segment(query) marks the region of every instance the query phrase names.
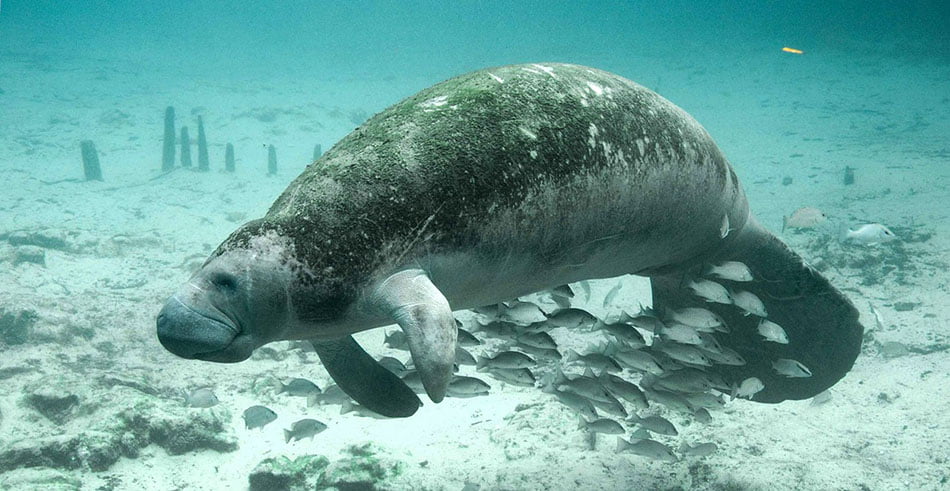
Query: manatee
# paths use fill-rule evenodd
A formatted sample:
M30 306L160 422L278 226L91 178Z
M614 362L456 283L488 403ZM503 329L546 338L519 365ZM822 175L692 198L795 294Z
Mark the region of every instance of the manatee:
M430 87L372 117L311 164L282 193L263 218L244 223L215 250L201 269L169 300L157 317L157 335L164 348L183 358L234 363L248 358L255 348L277 340L309 340L331 376L344 391L361 404L385 416L411 416L422 403L404 383L365 352L352 337L353 333L396 323L402 328L429 399L441 402L451 379L457 333L452 311L489 305L573 282L631 274L650 277L655 308L661 313L696 307L712 310L730 325L730 332L716 335L722 345L738 353L746 363L708 367L731 385L756 376L765 386L752 399L768 403L813 397L838 381L850 369L859 351L863 330L852 302L755 220L733 169L707 133L691 116L657 94L618 75L583 66L547 63L497 67L465 74ZM758 318L728 304L707 303L685 287L715 263L742 262L755 278L735 286L762 299L769 320L785 328L789 344L765 343L757 333ZM797 360L811 370L810 378L786 378L771 367L779 359Z

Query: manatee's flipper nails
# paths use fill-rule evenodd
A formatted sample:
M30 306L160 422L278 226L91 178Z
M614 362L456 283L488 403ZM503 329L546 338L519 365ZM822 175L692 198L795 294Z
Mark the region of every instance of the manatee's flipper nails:
M407 417L413 415L421 405L421 401L404 382L366 353L352 337L348 336L338 340L317 342L312 341L315 350L329 374L343 391L363 406L379 414L390 417Z
M370 300L374 308L395 320L405 333L411 354L426 392L432 401L439 402L443 399L453 374L457 339L457 327L448 301L422 270L412 269L398 272L384 279L375 290Z
M764 388L751 398L759 402L774 403L789 399L799 400L812 397L832 386L850 370L861 349L863 328L858 321L858 312L850 301L782 242L751 219L736 236L706 262L738 261L747 264L754 277L752 282L720 281L729 288L752 292L764 303L768 319L785 329L789 344L768 342L758 332L759 316L747 315L733 305L710 304L702 301L680 286L683 275L698 277L702 272L702 265L695 265L684 271L651 277L655 307L661 312L686 307L700 307L709 309L720 315L729 327L730 333L714 333L721 345L736 351L745 361L744 366L715 364L710 370L720 373L729 384L738 384L748 377L756 377L764 383ZM777 372L772 363L779 359L797 360L812 372L808 377L787 377Z

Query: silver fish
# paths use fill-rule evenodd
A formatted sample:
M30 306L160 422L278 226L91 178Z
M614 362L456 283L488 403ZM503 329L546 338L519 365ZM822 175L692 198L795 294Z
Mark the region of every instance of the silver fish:
M463 348L457 345L456 350L455 363L458 365L476 365L477 362L473 355Z
M661 443L648 439L640 439L632 441L628 441L618 436L618 442L616 450L617 453L628 452L653 459L671 462L677 462L678 460L671 448Z
M593 372L588 369L584 375L568 378L560 368L557 367L555 377L552 383L554 387L560 390L566 390L585 397L593 401L610 402L612 398L599 380L593 376Z
M545 389L545 391L551 393L563 404L569 407L590 421L598 418L596 411L590 401L582 396L566 391L562 391L554 389Z
M341 404L352 399L335 384L331 384L325 388L323 392L317 396L317 402L320 404ZM421 378L420 380L420 387L421 385Z
M726 261L724 262L708 266L705 272L706 275L737 282L746 282L754 280L752 274L747 265L741 262L735 261Z
M605 418L601 418L590 422L581 419L578 429L585 429L590 432L604 434L623 434L625 431L621 424L611 419Z
M719 409L723 408L726 402L721 395L717 395L707 392L696 393L684 394L684 398L688 401L691 407L696 408Z
M845 229L840 238L842 242L850 242L865 245L871 245L889 242L897 239L897 236L884 225L876 223L862 225L856 230Z
M568 328L589 327L597 322L597 318L588 312L581 309L571 308L558 310L547 316L548 322L555 326Z
M664 374L657 379L654 385L669 390L679 392L700 392L711 389L713 386L709 379L703 371L689 368L684 369Z
M320 393L321 389L315 384L307 379L299 378L294 378L285 384L277 380L275 386L275 394L281 394L283 393L291 396L306 397L314 393Z
M679 394L672 392L656 388L644 388L644 393L649 400L659 403L665 406L669 409L682 413L689 414L693 412L688 401L684 397Z
M400 360L393 357L388 356L384 356L378 360L379 364L391 372L398 376L400 376L406 372L407 368Z
M248 408L244 411L242 416L245 422L246 429L262 428L278 418L275 412L264 406L256 405Z
M600 379L604 387L612 394L627 401L640 410L648 408L649 404L644 395L637 385L627 381L620 377L607 373L601 375Z
M481 341L470 332L462 328L457 328L458 336L458 344L462 346L476 346L481 344Z
M562 285L552 289L550 292L552 295L564 298L570 299L574 297L574 293L569 285Z
M479 356L476 363L476 368L480 370L485 369L503 368L508 369L527 368L536 366L536 361L529 356L523 353L515 351L504 351L490 358Z
M700 443L693 446L690 445L684 441L681 444L679 448L680 453L691 456L702 457L711 455L718 450L718 446L714 443L710 442Z
M748 291L736 290L729 293L735 305L744 311L744 315L753 314L760 317L767 317L767 311L765 306L759 297Z
M594 329L605 330L614 337L617 341L623 343L627 348L636 349L646 346L646 342L642 335L637 328L629 324L621 322L609 323L599 321L594 324Z
M660 344L654 343L653 348L665 354L674 360L694 365L707 366L713 366L707 357L699 350L692 346L673 343L664 343Z
M608 292L605 296L603 302L603 307L607 308L612 305L614 300L621 289L623 285L622 281L618 281L616 285L612 288Z
M766 319L762 319L759 323L757 329L758 333L767 341L783 344L788 344L789 342L787 335L784 329L777 324Z
M743 380L734 390L732 396L734 398L743 398L750 399L757 393L761 391L765 387L761 380L755 377L751 377Z
M687 288L693 291L695 295L711 303L732 304L732 300L727 290L721 284L708 280L700 280L691 280L687 285Z
M546 317L542 310L536 305L529 302L515 301L503 308L499 315L499 319L523 326L526 326L536 322L544 321Z
M489 372L492 376L504 382L514 385L529 387L533 387L535 384L535 378L532 372L527 368L520 368L516 369L490 369Z
M621 350L611 354L617 361L632 369L644 372L656 374L662 374L664 370L658 363L656 359L650 354L646 352L638 350Z
M725 325L724 321L720 316L709 310L702 308L692 307L669 311L669 320L678 323L693 327L697 329L701 329L705 332L714 332L717 328Z
M822 405L830 401L833 396L830 390L825 390L812 398L810 406L817 406Z
M705 351L704 353L706 357L714 363L733 366L742 366L746 364L746 362L739 353L727 347L720 346L719 351Z
M527 332L517 336L516 339L519 343L535 348L542 349L556 349L557 345L553 338L546 332L539 332L535 333Z
M597 408L609 414L622 418L626 418L628 414L626 410L618 400L612 396L608 394L606 401L602 400L591 400L592 404Z
M658 333L664 326L663 323L651 309L642 309L640 313L633 315L628 314L626 311L622 311L619 322L627 324L640 329L654 333Z
M517 346L519 350L523 351L538 360L560 361L562 357L561 353L557 349L541 348L537 348L525 345L519 342Z
M491 387L485 382L475 377L461 376L454 376L450 382L447 391L448 395L454 397L471 397L488 393Z
M706 408L701 408L696 410L693 414L693 419L701 423L706 424L710 423L712 420L712 416Z
M804 365L798 361L790 359L778 359L778 360L773 361L772 367L781 375L791 378L806 378L812 375L811 371Z
M584 280L577 282L578 287L584 292L585 296L585 301L589 301L591 293L591 290L589 282L590 281Z
M478 325L478 331L494 337L514 337L517 333L516 328L518 327L516 324L504 321L496 321L485 322L484 324L480 323Z
M185 398L185 404L190 407L197 408L211 408L219 403L218 399L210 388L199 388L187 394Z
M298 441L308 437L312 439L315 435L327 429L327 425L317 420L308 418L306 419L302 419L292 424L290 429L284 429L285 442Z
M678 435L678 432L672 422L660 416L650 416L642 418L636 415L631 415L627 420L628 422L636 424L654 433L665 435L674 436Z
M592 368L596 369L600 371L605 371L614 373L622 371L622 367L619 366L615 360L605 354L595 353L581 354L573 350L567 350L565 357L566 362L581 362Z
M704 333L700 333L699 335L701 339L701 344L696 346L705 352L722 353L723 347L718 341L712 334Z
M300 378L295 378L290 380L286 385L275 379L275 394L285 394L298 397L306 397L308 406L316 405L321 389L315 384L308 380Z
M695 328L682 324L670 324L668 323L664 329L660 331L660 334L663 338L684 344L697 345L702 344L702 341Z

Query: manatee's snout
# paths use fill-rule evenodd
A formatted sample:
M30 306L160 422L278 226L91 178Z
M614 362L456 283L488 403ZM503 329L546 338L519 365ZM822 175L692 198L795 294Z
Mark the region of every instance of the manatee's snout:
M176 297L172 297L157 316L157 334L160 342L167 350L176 355L187 359L208 358L203 355L216 353L226 349L234 340L238 333L236 329L226 323L203 314L184 304Z

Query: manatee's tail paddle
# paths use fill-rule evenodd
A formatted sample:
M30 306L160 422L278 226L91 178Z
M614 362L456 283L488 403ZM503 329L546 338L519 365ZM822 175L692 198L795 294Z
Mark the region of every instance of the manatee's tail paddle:
M703 262L739 261L746 264L755 278L750 282L734 282L719 280L728 287L753 293L765 304L767 319L783 327L789 340L788 344L768 342L757 332L761 317L746 314L736 306L707 303L682 286L685 278L699 277L703 270L703 264L695 264L686 269L659 275L651 275L654 305L660 312L687 307L703 307L720 315L730 327L730 333L715 333L720 344L736 351L746 362L741 366L717 364L711 370L720 374L728 383L737 384L748 377L757 377L765 387L751 398L757 402L775 403L790 399L797 400L812 397L832 386L850 370L861 349L863 329L858 320L858 312L849 300L777 238L751 219L728 244ZM779 373L772 363L781 359L798 361L812 372L809 377L788 377Z

